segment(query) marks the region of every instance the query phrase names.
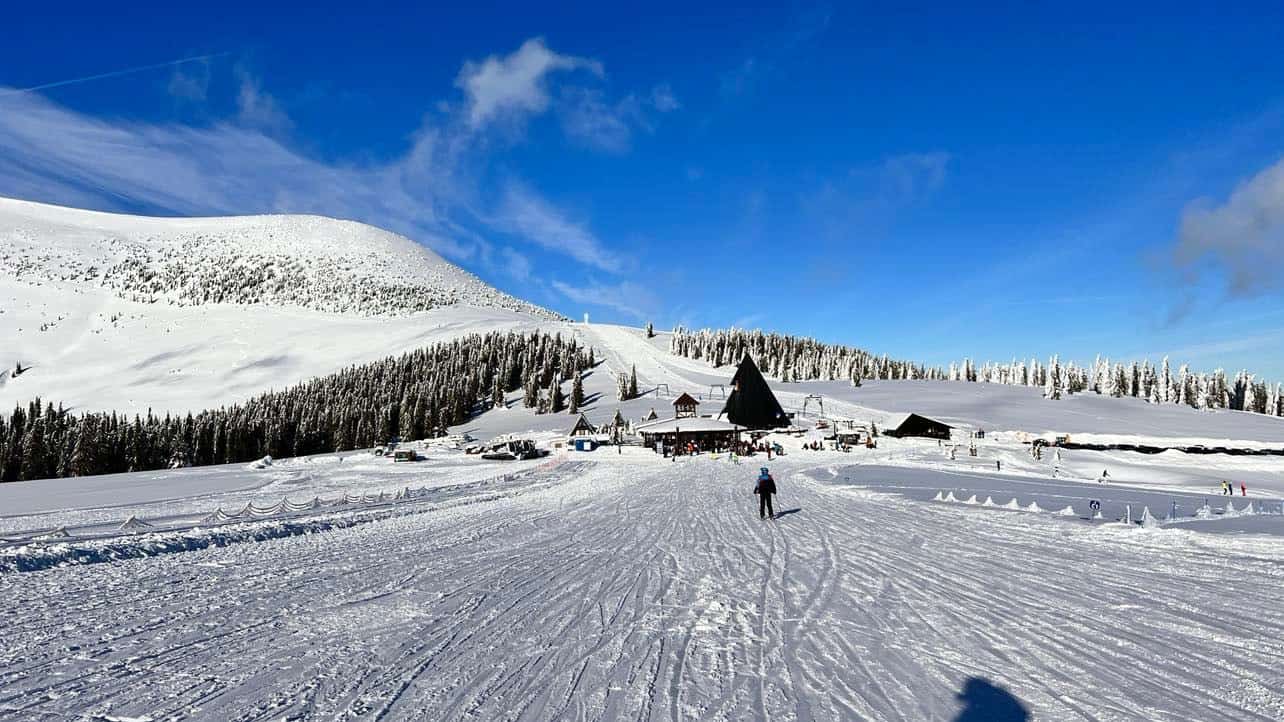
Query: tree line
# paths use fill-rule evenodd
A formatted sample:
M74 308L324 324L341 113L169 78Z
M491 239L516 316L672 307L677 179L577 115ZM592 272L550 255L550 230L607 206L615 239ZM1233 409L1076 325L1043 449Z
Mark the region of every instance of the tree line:
M398 438L417 439L438 435L487 408L504 405L506 393L522 389L537 409L553 411L564 379L575 379L595 364L594 351L558 334L496 332L474 335L346 369L278 391L267 392L242 403L186 415L124 415L113 412L75 413L40 399L16 407L7 418L0 414L0 482L78 476L251 461L265 456L284 457L367 448ZM572 390L576 405L583 403L582 390Z
M1139 398L1155 404L1175 404L1200 409L1230 409L1284 417L1284 394L1280 384L1271 385L1245 370L1230 377L1224 369L1207 372L1193 372L1187 364L1180 364L1175 373L1166 356L1158 367L1149 361L1112 362L1107 358L1097 357L1091 366L1080 366L1072 362L1063 363L1058 356L1052 356L1046 365L1036 360L1014 360L1009 363L986 363L978 368L969 358L950 366L947 375L952 380L994 383L1042 388L1045 397L1058 399L1071 394L1089 392L1116 397Z
M1205 409L1231 409L1284 417L1284 387L1277 383L1273 386L1244 370L1230 377L1222 368L1210 373L1194 372L1184 363L1174 372L1166 356L1158 367L1148 361L1121 363L1098 357L1091 366L1083 366L1052 356L1045 365L1036 359L997 363L988 362L978 368L970 359L950 364L947 369L874 355L858 348L819 342L814 339L739 329L690 331L680 326L674 330L670 339L670 352L689 358L706 360L715 367L736 364L748 352L766 374L783 382L846 379L858 387L863 380L925 379L995 383L1042 388L1045 398L1058 399L1077 393L1090 392L1117 397L1140 398L1156 404L1173 404Z
M704 359L714 366L738 364L746 353L753 357L763 373L785 382L812 380L862 380L942 379L946 376L942 369L886 356L877 356L858 348L824 343L808 338L740 329L691 331L680 326L675 328L670 339L670 351L677 355L694 359Z

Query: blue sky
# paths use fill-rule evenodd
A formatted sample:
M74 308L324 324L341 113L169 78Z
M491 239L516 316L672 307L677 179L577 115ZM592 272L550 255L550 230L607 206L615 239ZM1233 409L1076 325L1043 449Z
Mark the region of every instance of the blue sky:
M100 3L76 9L28 4L8 10L0 46L0 195L103 209L162 214L309 212L367 221L411 236L502 289L572 315L631 323L762 326L936 363L970 357L1175 358L1203 369L1244 367L1284 381L1284 13L1275 5L1145 11L1113 5L1037 9L796 5L749 9L690 3L631 10L602 3L537 9L480 3L455 8L334 5L287 11L268 3L107 7Z

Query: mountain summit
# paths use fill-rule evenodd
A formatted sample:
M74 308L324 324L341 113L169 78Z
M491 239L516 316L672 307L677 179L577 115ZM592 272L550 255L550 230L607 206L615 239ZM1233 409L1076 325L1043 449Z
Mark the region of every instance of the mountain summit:
M467 305L516 311L553 319L561 316L500 291L408 238L364 224L317 216L281 215L201 218L140 217L88 211L0 198L0 273L25 282L74 282L78 287L99 286L126 300L187 306L221 303L293 307L358 316L402 316L445 306Z

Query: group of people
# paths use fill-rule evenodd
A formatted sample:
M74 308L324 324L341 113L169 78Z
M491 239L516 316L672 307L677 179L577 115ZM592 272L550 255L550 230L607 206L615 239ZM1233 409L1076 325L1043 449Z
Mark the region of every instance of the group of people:
M1221 491L1222 495L1229 495L1233 496L1234 491L1234 487L1233 483L1227 480L1223 480L1221 483ZM1242 496L1247 496L1246 482L1240 481L1240 488Z

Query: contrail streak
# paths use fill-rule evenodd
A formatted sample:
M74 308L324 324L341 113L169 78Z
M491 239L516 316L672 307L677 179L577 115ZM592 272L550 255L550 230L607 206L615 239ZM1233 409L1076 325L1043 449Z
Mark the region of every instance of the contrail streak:
M96 80L115 77L193 62L209 60L231 54L229 51L211 54L191 57L112 71L83 77L52 82L26 88L0 90L0 97L11 95L33 92Z

